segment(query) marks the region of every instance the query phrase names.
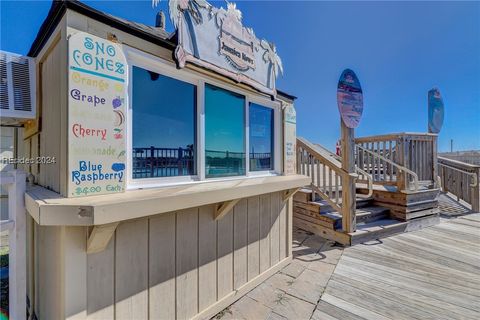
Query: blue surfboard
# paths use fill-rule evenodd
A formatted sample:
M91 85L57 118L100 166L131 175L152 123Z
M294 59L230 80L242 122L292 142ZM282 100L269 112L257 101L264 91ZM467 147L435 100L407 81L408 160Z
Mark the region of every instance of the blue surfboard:
M442 127L444 119L444 105L442 97L438 88L434 88L428 91L428 130L430 133L434 133L438 134Z

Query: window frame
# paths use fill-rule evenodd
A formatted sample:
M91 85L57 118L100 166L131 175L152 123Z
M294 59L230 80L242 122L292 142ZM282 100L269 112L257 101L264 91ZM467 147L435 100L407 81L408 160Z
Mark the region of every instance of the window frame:
M282 144L283 140L282 135L283 130L282 119L282 107L280 101L273 101L268 97L260 93L255 93L218 80L190 69L177 69L174 63L134 48L124 45L124 51L128 66L128 76L126 81L128 97L128 104L126 134L126 149L127 153L126 162L126 190L145 188L162 187L195 183L204 183L231 180L239 180L253 177L282 175ZM132 74L133 66L139 67L181 81L191 84L196 86L196 113L195 117L196 127L195 143L196 147L196 175L165 177L133 179L132 160L132 149L133 107L132 101L133 95ZM246 156L245 163L245 175L206 178L205 157L205 83L245 96L244 108L245 116L245 152ZM273 170L257 171L250 171L249 160L249 111L251 102L274 110L274 129L273 146L274 154L273 158L274 164Z
M127 189L134 189L146 187L155 187L188 183L199 180L198 173L199 169L198 154L198 90L198 81L194 78L170 65L160 58L133 48L127 48L125 52L128 64L128 93L127 132L126 136L127 144L127 179L126 181ZM197 156L196 154L195 168L196 174L192 175L163 177L133 179L133 161L132 157L133 141L133 102L133 85L132 81L133 73L132 71L134 66L150 71L155 72L167 77L194 85L197 91L196 112L194 121L197 127L197 131L194 138Z
M247 119L247 150L249 150L250 130L249 117L250 103L254 103L263 107L273 109L273 158L273 169L268 170L250 171L249 165L251 160L248 157L248 167L247 176L257 176L274 175L278 174L282 172L281 168L282 158L281 159L282 152L278 152L282 149L281 126L282 125L281 118L281 108L280 103L274 101L253 97L249 98L247 104L247 109L246 113Z
M208 181L215 181L224 180L229 178L244 177L248 177L248 153L245 152L248 151L248 135L247 131L248 127L248 119L245 117L249 115L245 111L246 107L248 104L248 97L245 92L243 92L240 90L231 90L233 89L211 81L204 81L203 94L205 94L205 84L216 87L220 89L240 95L244 97L244 104L243 108L244 114L244 124L243 122L244 130L244 143L245 161L245 174L241 175L236 175L220 177L212 177L206 178L206 167L204 162L203 171L203 180ZM205 109L205 97L204 95L203 106L203 111L204 119L206 118ZM205 156L205 148L206 144L204 139L203 144L203 155ZM203 134L205 135L205 121L204 126ZM203 158L205 162L206 157Z

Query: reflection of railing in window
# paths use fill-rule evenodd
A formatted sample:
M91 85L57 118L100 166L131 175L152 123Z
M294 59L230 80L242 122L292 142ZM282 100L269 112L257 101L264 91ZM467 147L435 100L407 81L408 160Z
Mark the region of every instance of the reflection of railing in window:
M161 177L193 175L194 173L194 152L193 148L159 148L151 146L153 147L139 148L133 148L133 178L136 179L140 178Z
M271 153L250 153L250 159L270 159L271 157Z
M235 175L244 174L244 169L245 153L241 152L219 151L209 150L205 150L206 166L206 173L207 177L215 175L216 176Z
M195 155L193 148L159 148L153 147L147 147L133 148L133 178L136 179L142 178L161 177L192 175L195 173L194 161ZM221 151L207 150L205 152L208 165L212 169L223 169L228 168L234 171L244 169L245 153L239 152ZM271 153L250 153L250 160L256 162L258 168L270 168L271 158Z
M272 164L271 153L250 153L250 170L253 171L264 170L268 170L272 169Z

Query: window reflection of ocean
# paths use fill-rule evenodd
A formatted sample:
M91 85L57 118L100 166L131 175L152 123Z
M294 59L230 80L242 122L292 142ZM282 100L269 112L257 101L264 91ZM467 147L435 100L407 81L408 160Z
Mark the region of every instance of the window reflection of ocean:
M191 148L162 148L149 147L145 148L134 148L133 153L133 179L143 178L162 177L182 176L195 174L195 151ZM206 169L207 175L223 176L245 174L245 153L241 152L236 152L207 150L204 156L208 159ZM270 169L270 163L272 162L271 153L250 153L249 157L256 160L257 169Z

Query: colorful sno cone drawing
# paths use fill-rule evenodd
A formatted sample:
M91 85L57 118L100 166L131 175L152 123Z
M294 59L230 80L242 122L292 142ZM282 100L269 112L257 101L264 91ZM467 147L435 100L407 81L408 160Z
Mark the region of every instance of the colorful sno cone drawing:
M123 90L123 85L119 84L115 84L114 87L114 89L118 92L122 92Z
M438 88L434 88L428 91L428 129L429 133L434 133L438 134L440 131L443 124L444 118L444 105L442 97Z
M112 100L112 105L114 109L116 109L120 107L121 107L122 103L123 103L123 99L122 99L118 96Z
M359 80L353 71L349 69L345 69L342 73L339 80L337 90L337 104L342 119L345 125L349 128L355 128L358 126L363 110L363 94Z
M121 139L123 136L121 132L122 132L122 129L118 128L114 128L114 138L117 139Z
M125 157L126 153L124 149L123 151L122 151L118 154L117 159L122 160L120 161L125 160Z
M123 163L113 163L111 167L112 170L116 172L117 172L121 171L125 169L125 164Z
M118 110L113 110L115 116L114 119L114 125L117 127L121 126L125 121L125 117L122 111Z

